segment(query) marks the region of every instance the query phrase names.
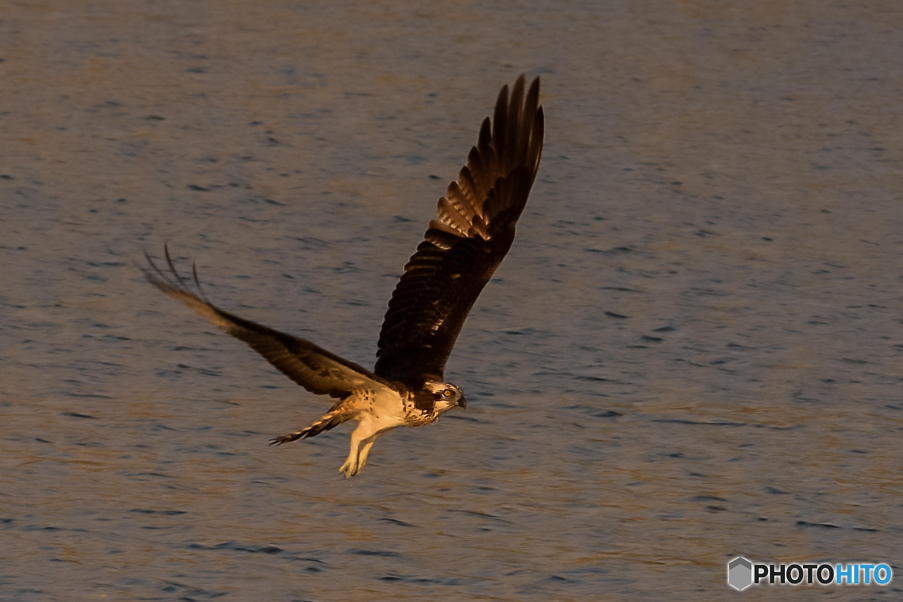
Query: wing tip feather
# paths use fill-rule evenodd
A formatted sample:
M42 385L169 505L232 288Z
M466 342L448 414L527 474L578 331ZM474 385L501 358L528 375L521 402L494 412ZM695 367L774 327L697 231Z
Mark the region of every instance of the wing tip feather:
M527 86L526 74L520 74L513 85L502 86L491 114L483 119L475 146L470 149L466 163L437 204L437 217L431 220L423 241L409 260L388 304L378 342L375 374L407 382L441 373L470 307L506 253L513 239L513 226L524 207L538 169L543 141L543 115L540 103L540 76L533 78ZM457 279L463 271L470 270L468 277Z

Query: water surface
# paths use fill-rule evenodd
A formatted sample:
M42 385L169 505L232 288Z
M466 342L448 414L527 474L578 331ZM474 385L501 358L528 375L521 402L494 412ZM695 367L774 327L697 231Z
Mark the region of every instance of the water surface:
M724 562L740 553L758 560L887 561L900 573L903 328L901 324L903 217L901 198L903 8L892 2L733 3L690 0L681 3L625 2L466 4L197 2L16 4L0 24L3 143L0 147L0 530L0 598L9 600L174 599L724 599ZM472 405L427 429L396 431L378 442L366 471L347 483L337 471L348 449L344 428L280 449L265 446L269 437L308 423L326 408L248 350L147 285L136 267L145 249L158 254L167 240L183 267L196 259L209 295L227 310L309 339L369 366L386 301L449 179L456 174L499 88L522 72L542 76L547 135L543 163L511 254L477 303L450 362L447 377L464 388ZM791 593L822 599L893 599L901 596L900 578L891 588L815 588Z

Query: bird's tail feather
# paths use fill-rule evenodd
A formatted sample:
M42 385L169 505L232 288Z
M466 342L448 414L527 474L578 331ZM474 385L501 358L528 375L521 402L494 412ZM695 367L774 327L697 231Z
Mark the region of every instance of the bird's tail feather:
M271 439L270 445L279 445L302 438L307 438L315 436L324 431L329 430L351 418L349 414L343 410L335 409L328 412L311 424L297 431Z

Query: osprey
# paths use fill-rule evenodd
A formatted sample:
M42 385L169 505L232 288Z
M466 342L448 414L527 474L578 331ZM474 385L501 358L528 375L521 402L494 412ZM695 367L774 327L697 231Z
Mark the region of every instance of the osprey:
M193 266L194 289L176 269L165 245L166 273L145 253L150 269L143 269L149 281L169 296L174 297L229 334L247 343L284 374L312 393L337 399L328 412L306 427L270 440L275 445L314 436L352 419L358 423L350 438L350 452L340 470L347 479L363 469L375 440L391 428L432 424L446 411L467 405L461 388L444 380L444 367L467 314L513 242L516 221L523 210L538 168L543 144L543 113L539 101L539 78L534 79L525 94L524 75L519 76L510 93L506 84L499 94L492 119L484 118L476 145L470 151L467 162L438 203L438 216L430 222L423 241L409 260L389 302L379 338L376 364L372 372L308 341L278 331L226 312L207 300Z

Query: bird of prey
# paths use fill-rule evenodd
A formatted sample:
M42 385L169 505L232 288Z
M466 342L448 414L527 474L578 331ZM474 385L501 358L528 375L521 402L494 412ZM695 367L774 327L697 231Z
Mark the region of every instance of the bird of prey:
M372 372L303 339L286 334L227 312L206 299L193 265L193 283L178 273L165 246L166 271L145 254L149 265L144 271L148 280L163 292L180 301L229 334L247 343L280 371L312 393L336 399L329 411L306 427L270 440L274 445L314 436L352 419L358 423L350 438L350 452L340 470L347 479L363 469L375 440L391 428L432 424L446 411L467 405L461 388L444 380L444 367L469 310L511 246L517 220L523 210L538 169L543 142L543 111L539 103L539 78L534 79L527 90L522 74L509 92L507 84L500 91L492 118L484 118L476 145L470 151L466 163L438 203L438 216L430 221L425 236L406 265L389 303L378 341L377 361Z

